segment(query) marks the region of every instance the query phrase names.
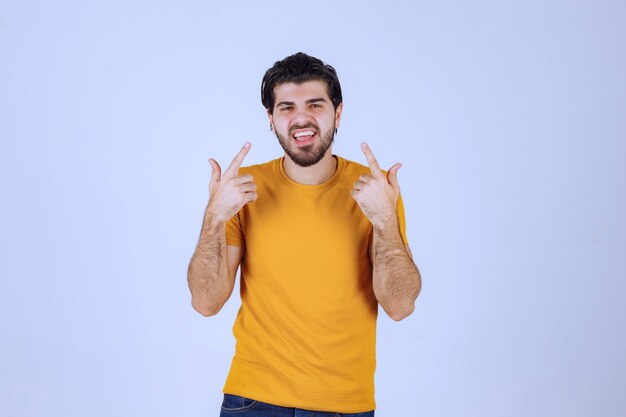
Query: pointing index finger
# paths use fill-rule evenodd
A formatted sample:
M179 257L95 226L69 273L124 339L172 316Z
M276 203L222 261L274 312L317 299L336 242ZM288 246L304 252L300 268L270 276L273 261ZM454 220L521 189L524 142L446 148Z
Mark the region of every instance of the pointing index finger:
M382 172L375 157L372 152L367 143L363 142L361 145L362 150L366 157L369 166L371 171L374 176L378 176L382 175Z
M232 175L236 174L240 167L245 157L249 151L251 147L251 142L246 142L237 155L236 155L231 163L225 171L224 175Z

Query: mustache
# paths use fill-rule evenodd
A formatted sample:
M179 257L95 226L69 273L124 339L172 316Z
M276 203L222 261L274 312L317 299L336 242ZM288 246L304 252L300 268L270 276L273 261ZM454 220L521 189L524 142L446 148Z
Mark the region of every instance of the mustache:
M292 126L289 130L289 134L292 135L294 134L295 130L303 129L307 129L307 128L315 130L316 132L320 130L319 129L314 123L310 122L307 123L302 125L296 125Z

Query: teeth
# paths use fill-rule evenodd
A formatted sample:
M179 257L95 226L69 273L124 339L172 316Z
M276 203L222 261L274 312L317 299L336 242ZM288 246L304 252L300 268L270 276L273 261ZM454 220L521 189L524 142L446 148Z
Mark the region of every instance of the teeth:
M312 136L314 133L311 131L305 131L301 132L297 132L294 136L296 138L303 136Z

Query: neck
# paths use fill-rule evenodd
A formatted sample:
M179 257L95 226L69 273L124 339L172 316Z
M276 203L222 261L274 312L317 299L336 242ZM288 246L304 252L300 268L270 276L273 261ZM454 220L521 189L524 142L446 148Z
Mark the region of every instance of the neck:
M286 174L293 180L301 184L308 185L317 185L323 183L332 177L336 170L337 166L337 159L332 154L332 147L329 147L324 156L320 161L315 164L308 167L302 167L298 165L286 154L283 160L283 166Z

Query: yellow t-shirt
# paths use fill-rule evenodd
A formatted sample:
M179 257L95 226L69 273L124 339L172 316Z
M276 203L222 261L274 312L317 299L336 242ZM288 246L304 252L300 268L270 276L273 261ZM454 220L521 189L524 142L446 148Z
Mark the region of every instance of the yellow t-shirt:
M236 340L236 351L223 392L238 395L281 406L321 411L356 413L375 409L374 390L376 327L378 304L372 289L372 268L368 251L372 230L371 224L349 193L360 174L371 173L368 167L336 156L338 162L336 172L327 182L317 185L304 185L291 180L284 171L282 158L240 169L239 174L252 174L258 191L258 200L246 205L227 223L226 232L227 244L246 247L241 267L241 305L233 329ZM406 244L405 224L402 202L399 198L398 210L402 238Z

